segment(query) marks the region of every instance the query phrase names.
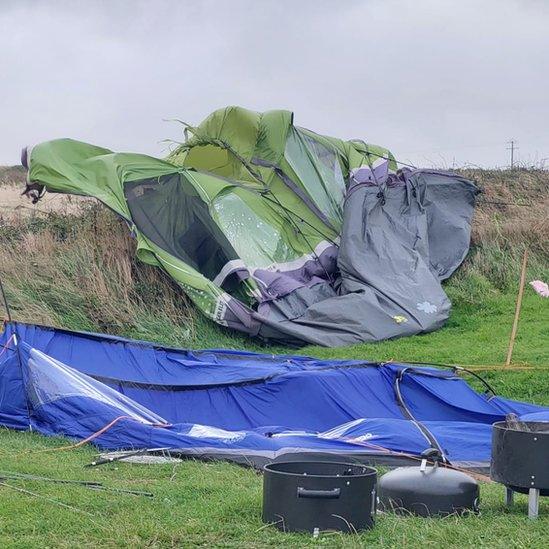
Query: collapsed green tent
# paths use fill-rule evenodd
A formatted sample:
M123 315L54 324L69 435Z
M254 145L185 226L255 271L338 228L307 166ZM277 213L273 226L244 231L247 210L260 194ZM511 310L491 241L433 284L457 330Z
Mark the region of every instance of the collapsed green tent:
M476 186L455 174L422 170L400 171L388 150L359 141L345 141L320 135L294 125L292 112L272 111L261 114L233 106L213 113L196 128L186 126L187 139L165 161L140 154L119 153L69 139L50 141L24 151L23 163L28 167L29 188L95 197L124 218L137 238L137 255L142 261L162 268L179 284L203 313L218 323L264 339L294 344L313 343L332 346L404 336L438 328L448 316L450 304L439 283L459 266L468 249Z
M357 141L348 142L316 134L306 129L293 126L293 113L286 111L273 111L258 113L236 107L228 107L214 112L196 128L187 126L186 132L191 137L168 157L170 162L247 183L261 190L267 190L283 202L285 207L294 212L302 212L306 208L328 228L332 236L337 235L341 228L348 173L364 165L379 164L388 159L392 170L396 170L396 163L387 149ZM318 223L314 219L313 224L320 230Z

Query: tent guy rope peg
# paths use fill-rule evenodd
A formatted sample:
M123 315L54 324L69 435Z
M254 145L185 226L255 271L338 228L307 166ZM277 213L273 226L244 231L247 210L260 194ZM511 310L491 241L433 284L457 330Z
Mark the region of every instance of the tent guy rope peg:
M93 461L89 464L85 465L85 467L97 466L97 465L114 462L114 458L110 458L98 461Z
M112 487L106 486L100 482L49 477L23 473L0 471L0 481L8 480L15 481L30 481L52 483L57 484L74 485L98 491L102 491L117 494L125 495L142 496L152 498L154 494L146 491ZM10 485L12 488L19 489Z

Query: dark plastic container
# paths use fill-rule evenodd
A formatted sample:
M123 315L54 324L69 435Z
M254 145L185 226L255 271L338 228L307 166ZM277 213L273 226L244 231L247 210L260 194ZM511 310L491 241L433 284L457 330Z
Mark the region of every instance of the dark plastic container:
M310 532L330 530L352 533L373 527L376 508L376 486L377 474L375 469L362 465L334 462L279 462L264 466L263 500L263 521L272 524L282 531L293 532Z
M431 467L402 467L389 472L381 477L378 484L379 503L380 509L386 512L392 511L401 514L412 514L424 517L438 517L469 512L478 512L479 506L479 487L477 482L467 474L435 465Z
M515 492L528 493L530 489L538 489L541 496L549 496L549 422L520 422L521 429L511 427L506 421L494 423L492 434L492 450L490 474L492 479L507 486Z

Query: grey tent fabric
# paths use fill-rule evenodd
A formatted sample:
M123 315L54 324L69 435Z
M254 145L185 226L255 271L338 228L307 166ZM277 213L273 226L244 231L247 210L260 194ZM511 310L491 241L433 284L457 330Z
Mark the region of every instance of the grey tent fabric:
M405 336L434 330L442 326L449 316L451 304L439 282L451 275L463 260L469 248L472 215L478 190L471 182L455 174L426 170L402 171L382 181L359 183L349 188L346 196L343 226L334 280L299 288L263 306L260 317L261 325L259 335L269 339L305 342L328 346L338 346Z
M185 150L207 173L189 164L182 167L144 155L117 153L74 140L55 140L34 146L30 155L28 180L42 189L96 197L125 219L138 239L137 254L144 261L163 269L177 282L203 313L223 326L278 343L338 346L428 332L441 326L448 317L451 305L440 284L463 262L469 248L471 225L477 187L456 173L431 170L400 170L389 152L357 141L342 142L298 128L289 141L287 135L292 123L290 113L271 113L266 119L277 122L263 130L256 114L236 109L214 116L213 134L225 128L226 137L239 151L228 159L230 142L208 141ZM220 157L207 152L223 145L222 173L212 173ZM231 112L237 116L230 130L226 118ZM246 137L251 122L251 141ZM330 222L323 222L316 209Z
M427 213L429 244L429 253L431 268L437 273L440 280L444 280L450 277L466 257L469 248L471 233L471 222L475 205L475 198L479 191L477 187L468 180L454 173L430 170L417 170L403 175L414 184L426 188L422 201Z

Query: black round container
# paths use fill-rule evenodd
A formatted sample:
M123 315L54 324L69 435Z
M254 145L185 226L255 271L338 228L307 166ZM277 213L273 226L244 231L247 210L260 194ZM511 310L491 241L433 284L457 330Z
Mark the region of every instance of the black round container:
M435 516L445 516L456 513L461 514L465 512L478 512L479 498L479 487L477 482L467 474L443 467L436 466L423 469L419 467L401 467L387 473L380 478L378 485L378 492L380 509L386 512L392 511L403 514L412 514L424 517Z
M492 450L490 474L492 479L507 486L514 491L522 493L528 493L530 489L537 489L542 496L549 496L549 422L519 422L516 427L512 427L505 421L494 423L492 434Z
M333 462L279 462L264 466L263 500L263 522L272 523L279 529L285 531L302 531L314 533L315 531L334 530L345 532L355 532L373 527L376 503L376 483L377 475L375 469L363 465Z

